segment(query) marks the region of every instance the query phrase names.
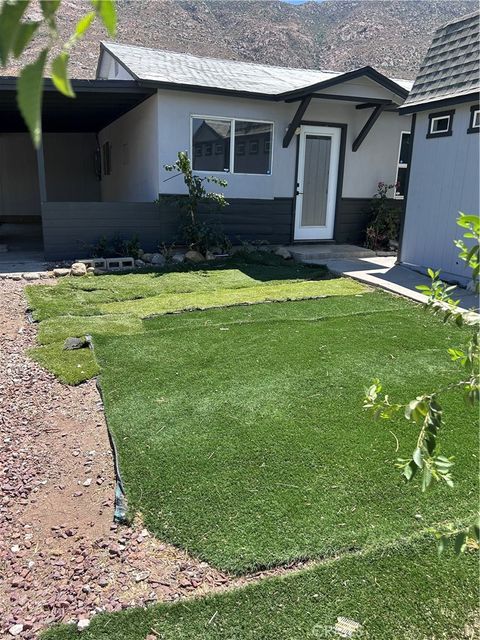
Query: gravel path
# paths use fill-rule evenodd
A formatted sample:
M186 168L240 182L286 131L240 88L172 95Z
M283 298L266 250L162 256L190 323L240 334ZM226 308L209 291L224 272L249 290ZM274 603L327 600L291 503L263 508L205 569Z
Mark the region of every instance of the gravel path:
M35 343L36 327L26 322L23 283L4 279L0 284L0 580L0 636L3 631L8 637L35 638L40 630L53 623L89 618L98 611L110 611L157 601L171 601L190 594L225 587L230 580L204 563L199 563L180 550L152 538L139 522L132 528L112 525L114 480L113 465L101 401L93 380L74 388L63 385L27 357L24 351Z

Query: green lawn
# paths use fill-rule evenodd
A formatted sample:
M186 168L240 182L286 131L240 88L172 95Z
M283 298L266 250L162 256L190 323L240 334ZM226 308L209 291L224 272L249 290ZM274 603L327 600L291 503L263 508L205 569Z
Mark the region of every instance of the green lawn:
M348 556L284 578L269 579L248 587L219 595L177 603L96 616L88 629L80 634L72 625L53 628L42 636L42 640L143 640L154 630L160 640L312 640L341 638L334 630L338 616L346 617L362 624L362 633L353 634L353 638L373 640L465 640L474 636L463 632L477 606L477 579L478 567L476 554L469 554L459 560L449 555L438 560L434 545L429 541L404 544L400 549L387 549L358 556Z
M397 456L410 455L417 435L405 421L374 423L362 410L363 391L373 377L380 377L392 397L403 401L457 377L456 365L448 359L447 348L463 343L466 330L440 322L415 304L342 278L329 278L325 270L289 265L268 257L265 264L239 261L214 269L62 280L56 287L35 286L28 289L29 301L40 324L39 346L32 355L66 382L77 383L99 372L108 422L117 447L131 516L139 511L152 533L235 575L305 559L336 558L282 579L268 579L244 589L188 602L98 616L82 638L143 640L153 627L162 639L282 640L339 637L331 631L338 615L359 620L372 640L462 639L464 625L476 602L476 557L437 559L434 542L422 535L434 524L469 521L476 508L478 494L476 413L452 395L443 396L446 426L442 438L445 453L456 456L454 489L437 485L425 496L415 483L404 485L392 464ZM95 350L62 351L65 337L92 334ZM73 627L58 627L44 635L50 640L66 640L78 636Z
M150 315L176 313L189 310L249 304L356 294L365 291L365 287L349 279L332 277L324 267L300 265L266 253L257 253L252 255L239 255L220 264L190 268L181 265L176 270L126 274L115 274L98 277L78 278L64 278L54 286L43 285L27 287L26 292L35 319L41 322L38 337L41 346L30 351L30 356L51 371L62 381L69 384L77 384L97 374L99 370L93 353L85 351L63 352L63 341L69 336L134 334L143 332L142 319Z
M393 430L401 443L400 456L413 450L416 435L404 420L390 426L375 423L361 410L364 388L375 375L381 378L393 397L406 400L436 384L453 380L457 370L446 354L447 347L461 340L464 332L427 315L415 304L378 292L365 295L201 312L157 318L144 323L147 331L139 335L95 337L95 352L102 370L101 381L107 415L119 452L121 469L131 512L141 511L148 527L159 536L228 571L241 573L305 558L314 558L386 543L444 520L464 519L475 509L476 413L452 396L444 397L447 428L443 436L445 450L457 457L455 489L437 485L428 501L414 484L403 487L393 463L396 456Z

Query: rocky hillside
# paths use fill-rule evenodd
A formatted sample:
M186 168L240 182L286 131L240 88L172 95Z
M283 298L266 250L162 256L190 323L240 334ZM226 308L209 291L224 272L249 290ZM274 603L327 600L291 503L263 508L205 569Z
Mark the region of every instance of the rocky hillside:
M347 70L368 64L392 76L413 78L435 29L452 18L474 11L478 2L467 0L327 0L320 3L289 4L280 0L117 0L118 14L118 41L195 54L299 67ZM97 24L74 50L71 63L71 76L79 78L94 78L100 40L107 37ZM63 0L59 16L60 32L67 36L88 5L84 0ZM32 59L46 37L40 35L25 56ZM3 74L16 75L18 66L12 65Z

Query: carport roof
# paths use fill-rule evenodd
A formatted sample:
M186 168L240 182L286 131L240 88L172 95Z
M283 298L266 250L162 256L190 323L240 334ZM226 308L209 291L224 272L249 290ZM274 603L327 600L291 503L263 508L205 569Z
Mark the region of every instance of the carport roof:
M42 116L43 132L97 132L136 106L155 93L155 88L141 87L134 81L102 80L72 80L72 85L76 95L75 99L65 97L56 90L51 81L46 79L44 85ZM0 77L0 132L26 132L26 127L16 104L16 77Z

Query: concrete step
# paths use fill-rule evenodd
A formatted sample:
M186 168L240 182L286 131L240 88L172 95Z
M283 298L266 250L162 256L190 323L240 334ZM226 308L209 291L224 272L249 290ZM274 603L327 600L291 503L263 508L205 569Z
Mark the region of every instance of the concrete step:
M293 258L298 262L311 262L320 263L336 259L361 258L368 258L376 256L375 252L366 248L353 245L343 244L297 244L286 247L291 253Z

